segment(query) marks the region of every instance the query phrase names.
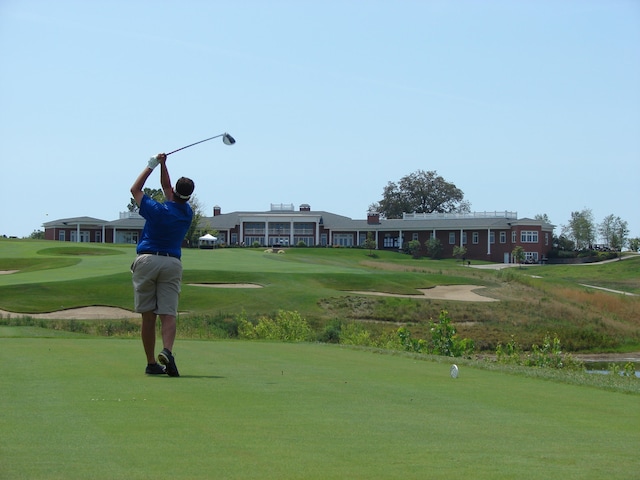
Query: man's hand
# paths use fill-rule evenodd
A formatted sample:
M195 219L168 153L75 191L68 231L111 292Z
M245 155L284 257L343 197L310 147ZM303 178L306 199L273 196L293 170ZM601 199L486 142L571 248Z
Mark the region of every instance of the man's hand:
M166 157L167 157L165 153L160 153L150 158L148 162L148 168L152 170L154 170L157 165L161 163L165 163L166 161Z
M150 170L154 170L155 168L159 163L158 157L157 155L152 157L151 157L148 162L148 167Z

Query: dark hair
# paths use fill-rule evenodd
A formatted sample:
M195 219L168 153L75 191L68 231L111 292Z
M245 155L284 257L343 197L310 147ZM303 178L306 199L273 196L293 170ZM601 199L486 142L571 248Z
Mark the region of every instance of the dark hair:
M180 177L176 183L175 189L174 193L176 193L179 199L185 200L189 200L189 199L195 188L194 181L186 177Z

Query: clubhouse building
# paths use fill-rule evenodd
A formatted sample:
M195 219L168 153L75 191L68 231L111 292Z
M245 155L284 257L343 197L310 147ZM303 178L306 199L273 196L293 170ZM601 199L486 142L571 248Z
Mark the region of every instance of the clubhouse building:
M537 220L517 217L517 212L506 211L459 213L405 213L401 219L385 219L372 212L368 213L366 219L356 220L330 212L312 210L309 204L301 204L297 210L293 204L271 204L270 210L264 211L222 213L220 206L214 206L212 217L203 217L200 222L200 231L212 233L217 237L218 244L230 246L273 246L284 247L301 245L327 247L331 246L348 247L363 246L368 235L372 236L377 249L400 250L407 241L418 240L422 246L434 236L441 242L444 257L450 257L455 246L465 247L467 260L483 260L501 263L512 263L511 253L516 246L522 246L527 261L535 263L544 259L552 248L553 225ZM118 220L106 221L90 217L81 217L57 220L43 224L46 239L60 241L110 243L138 243L145 220L136 213L123 212Z

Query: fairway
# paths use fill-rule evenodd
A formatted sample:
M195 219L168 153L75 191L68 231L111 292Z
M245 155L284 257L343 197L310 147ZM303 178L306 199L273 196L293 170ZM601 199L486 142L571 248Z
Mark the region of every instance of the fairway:
M637 475L639 463L637 453L640 425L637 396L465 367L461 367L458 380L449 377L450 363L425 361L402 355L387 355L330 345L227 341L209 342L180 340L175 349L182 378L146 377L140 340L80 338L33 338L33 330L22 332L32 338L20 338L20 329L0 330L0 358L3 368L0 402L0 478L51 479L145 479L152 478L197 479L297 478L312 479L376 478L491 479L499 478L628 479Z

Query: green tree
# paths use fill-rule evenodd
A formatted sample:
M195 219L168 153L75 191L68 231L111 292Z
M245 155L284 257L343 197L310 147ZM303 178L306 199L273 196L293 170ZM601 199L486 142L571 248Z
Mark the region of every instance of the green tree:
M412 240L407 243L409 253L412 255L412 258L416 259L420 257L421 243L417 240Z
M369 250L369 256L373 256L373 252L376 248L376 242L375 240L372 232L367 232L367 234L366 239L363 246Z
M545 213L541 214L536 214L534 217L535 221L536 220L542 221L547 223L551 223L547 214Z
M163 191L160 189L153 189L146 187L143 190L144 194L157 201L164 204L165 199ZM134 212L139 213L139 207L132 196L128 205L127 206L127 210L130 212Z
M398 183L389 182L383 191L382 199L377 203L371 205L369 210L378 212L387 219L402 218L403 213L439 213L466 212L470 211L470 203L464 200L464 193L452 183L448 182L435 171L427 171L419 170L401 178Z
M627 242L627 237L629 233L628 224L618 216L611 214L604 218L602 222L598 226L598 232L609 248L621 251Z
M185 236L187 243L188 247L198 247L198 238L202 235L202 231L200 227L201 221L204 216L202 204L196 196L197 195L192 195L189 201L193 212L193 216L191 224Z
M453 249L453 257L458 259L462 259L466 256L467 252L467 248L463 246L459 246L455 245Z
M573 241L577 250L582 250L589 249L594 242L595 238L595 226L591 209L584 209L579 212L572 212L570 221L567 225L563 226L563 232L569 239Z
M631 251L638 252L640 249L640 237L636 237L634 238L629 239L628 244L629 244L629 248Z
M516 246L512 251L512 257L516 263L520 265L524 262L525 258L525 252L522 246Z
M430 239L425 242L425 247L426 245L428 255L434 260L442 258L443 246L439 239L435 237L431 237Z
M45 237L45 232L41 230L34 230L29 236L28 238L31 239L44 239Z
M575 250L575 243L565 235L561 234L560 236L554 238L554 244L557 245L558 250L567 251L571 252Z

